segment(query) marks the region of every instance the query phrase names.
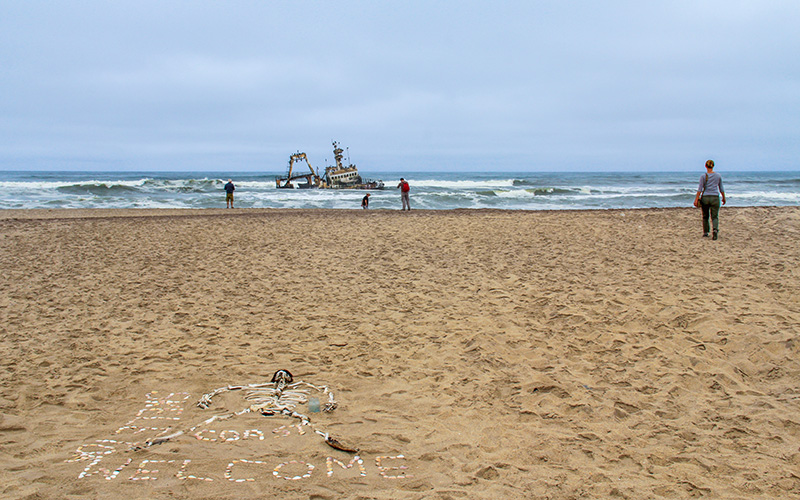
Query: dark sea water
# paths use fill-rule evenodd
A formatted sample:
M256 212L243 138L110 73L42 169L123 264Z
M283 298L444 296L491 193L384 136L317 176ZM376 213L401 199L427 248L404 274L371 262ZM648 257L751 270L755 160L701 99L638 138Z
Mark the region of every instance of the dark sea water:
M261 173L243 172L21 172L0 171L0 209L39 208L225 208L224 185L230 177L235 183L236 208L359 208L365 190L325 190L277 189L274 178L283 172ZM405 177L410 182L412 208L442 210L465 208L486 208L516 210L552 210L683 207L690 207L703 171L693 172L619 173L459 173L413 172L383 173L370 177L381 178L386 184L386 190L371 192L370 209L400 209L399 191L395 187L400 177ZM727 206L800 206L800 172L721 172L728 201Z

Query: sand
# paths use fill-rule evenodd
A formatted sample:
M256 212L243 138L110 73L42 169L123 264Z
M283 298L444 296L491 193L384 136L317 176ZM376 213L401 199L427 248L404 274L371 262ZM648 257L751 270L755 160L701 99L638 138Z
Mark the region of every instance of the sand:
M720 240L703 239L696 209L533 212L512 211L209 210L0 211L0 495L4 498L444 499L589 498L800 498L800 207L781 208L722 208ZM229 384L266 383L277 369L287 369L299 380L329 386L340 406L331 413L306 413L315 427L359 448L357 455L335 450L291 417L248 414L198 427L194 433L136 452L129 446L169 430L187 429L212 416L248 407L239 390L219 395L207 411L194 406L202 394Z

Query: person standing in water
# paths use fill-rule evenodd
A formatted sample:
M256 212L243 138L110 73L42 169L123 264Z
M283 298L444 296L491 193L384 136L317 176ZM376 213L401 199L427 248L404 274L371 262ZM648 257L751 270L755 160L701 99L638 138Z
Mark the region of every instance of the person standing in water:
M713 229L713 234L712 239L717 241L718 237L719 226L718 215L720 207L720 196L722 205L726 204L726 198L721 176L713 170L715 165L713 160L708 160L705 165L706 172L701 178L693 205L702 209L703 237L708 237L709 233L709 229ZM712 221L709 225L709 217Z

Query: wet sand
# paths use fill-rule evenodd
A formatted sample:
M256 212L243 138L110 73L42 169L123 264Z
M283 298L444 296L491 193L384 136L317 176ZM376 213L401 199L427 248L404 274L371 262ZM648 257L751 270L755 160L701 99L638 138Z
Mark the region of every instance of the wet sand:
M206 210L41 210L0 212L0 495L4 498L282 498L286 499L771 498L800 498L800 208L722 208L720 241L702 238L698 209L531 212L514 211ZM333 449L291 417L248 414L204 425L171 441L139 451L128 450L132 443L195 426L210 416L247 408L240 390L221 394L206 411L194 405L202 394L227 385L267 382L278 368L293 372L295 379L330 387L339 405L332 413L306 413L315 427L359 448L357 455Z

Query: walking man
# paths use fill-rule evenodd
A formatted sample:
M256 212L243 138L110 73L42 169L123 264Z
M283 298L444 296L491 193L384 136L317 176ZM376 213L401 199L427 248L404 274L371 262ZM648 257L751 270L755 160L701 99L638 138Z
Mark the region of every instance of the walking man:
M410 187L408 183L404 178L400 178L400 182L397 187L401 189L401 194L402 210L411 210L410 205L409 195Z

